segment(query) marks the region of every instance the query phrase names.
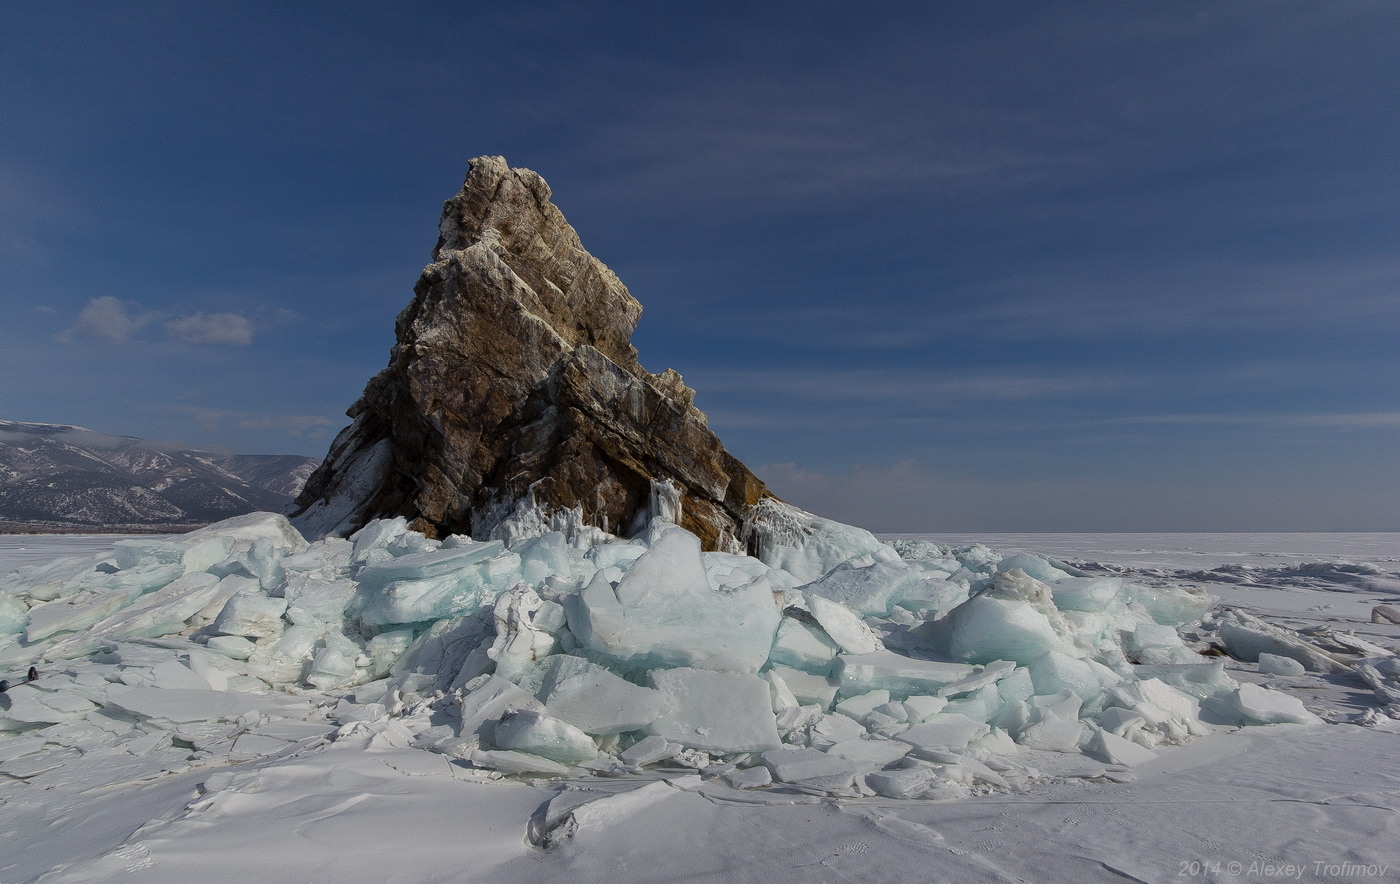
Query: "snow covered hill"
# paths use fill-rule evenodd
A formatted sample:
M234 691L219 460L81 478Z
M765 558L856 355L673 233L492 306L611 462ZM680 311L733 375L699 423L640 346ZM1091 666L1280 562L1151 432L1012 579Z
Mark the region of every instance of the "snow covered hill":
M146 529L169 530L196 526L252 511L281 510L299 490L319 461L299 455L238 455L172 448L132 437L103 434L81 427L0 420L0 530L39 532L106 529L131 531Z

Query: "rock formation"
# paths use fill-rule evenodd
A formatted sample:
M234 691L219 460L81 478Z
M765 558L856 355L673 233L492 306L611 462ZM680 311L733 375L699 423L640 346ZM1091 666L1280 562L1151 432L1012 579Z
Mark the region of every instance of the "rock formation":
M510 168L501 157L474 158L461 192L445 203L436 247L407 308L399 315L390 360L347 413L354 423L342 432L292 508L293 519L307 535L345 534L378 517L403 516L428 535L467 534L486 539L525 501L548 511L581 510L582 521L616 533L627 531L648 506L654 481L671 480L680 493L681 525L699 536L707 549L734 548L744 510L768 494L760 481L722 446L676 371L651 374L640 365L630 340L642 307L608 268L584 250L576 233L551 201L549 185L533 171Z

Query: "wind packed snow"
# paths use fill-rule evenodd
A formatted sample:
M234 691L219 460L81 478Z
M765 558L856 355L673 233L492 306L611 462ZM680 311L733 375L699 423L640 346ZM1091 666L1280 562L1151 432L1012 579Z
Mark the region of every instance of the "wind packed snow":
M915 801L1019 794L1048 782L1127 783L1168 749L1212 733L1329 721L1371 724L1400 717L1400 663L1391 648L1337 630L1308 635L1228 606L1182 581L1147 580L1029 552L1001 554L985 546L892 541L768 501L747 527L755 557L706 552L663 506L639 535L628 540L581 527L580 519L535 513L495 539L425 538L399 519L372 522L351 536L308 542L281 516L254 513L178 537L122 539L109 551L34 564L0 579L0 673L42 672L33 684L14 674L0 702L0 776L38 790L71 782L78 761L90 783L124 783L296 758L351 746L390 745L459 780L620 784L579 797L568 785L530 826L536 848L559 844L590 818L701 786L765 800ZM1286 688L1310 673L1351 679L1374 699L1371 708L1346 717L1313 708ZM622 801L621 784L658 781L669 790ZM1255 678L1241 682L1223 663L1244 660Z

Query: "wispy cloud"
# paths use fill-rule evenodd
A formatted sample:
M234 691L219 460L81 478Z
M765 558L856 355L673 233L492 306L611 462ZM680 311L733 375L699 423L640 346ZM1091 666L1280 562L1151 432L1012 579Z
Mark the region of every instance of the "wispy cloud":
M58 340L68 343L84 341L123 345L142 339L147 330L159 323L169 341L182 344L248 346L253 342L254 326L252 320L240 314L225 312L207 314L199 312L176 315L172 318L171 311L151 311L142 309L139 303L110 296L102 296L92 299L80 310L72 326L59 334Z
M85 340L117 344L126 344L137 338L145 328L158 319L157 313L139 312L139 307L134 301L124 301L113 296L101 296L90 300L79 313L73 326L59 335L59 340L66 342Z
M224 344L246 346L253 342L253 324L248 318L234 313L216 313L212 314L196 313L191 315L164 323L167 337L174 341L191 344Z

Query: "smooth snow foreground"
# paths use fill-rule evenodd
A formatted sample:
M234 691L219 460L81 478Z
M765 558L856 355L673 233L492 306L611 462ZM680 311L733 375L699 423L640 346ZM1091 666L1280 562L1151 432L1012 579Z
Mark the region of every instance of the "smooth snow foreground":
M1378 874L1396 858L1398 664L1391 648L1400 629L1381 615L1364 638L1325 622L1332 604L1219 607L1202 591L1345 600L1347 626L1400 599L1400 577L1377 564L1289 564L1288 571L1127 569L906 538L892 542L776 504L752 520L758 558L701 552L661 490L652 527L628 541L524 508L493 540L428 540L394 519L372 523L351 538L308 543L281 517L258 513L175 538L124 538L97 553L35 564L0 580L0 675L12 682L0 705L0 880L241 879L257 873L292 880L558 879L979 880L1246 878L1292 863L1311 879Z

